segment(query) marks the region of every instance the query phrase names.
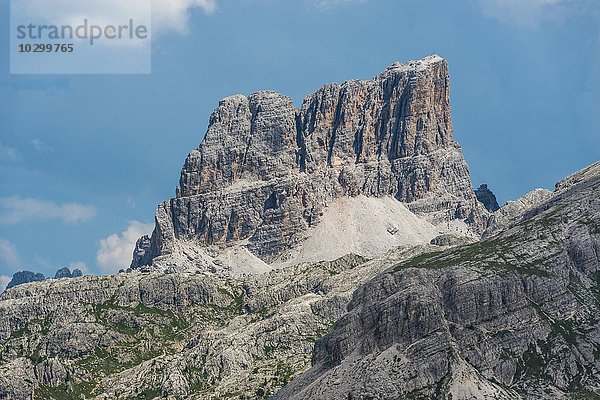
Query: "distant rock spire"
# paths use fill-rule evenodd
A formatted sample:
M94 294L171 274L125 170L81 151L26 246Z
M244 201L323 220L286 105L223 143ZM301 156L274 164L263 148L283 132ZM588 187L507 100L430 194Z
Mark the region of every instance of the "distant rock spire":
M13 274L12 280L8 284L6 288L7 289L26 283L40 281L42 281L46 279L44 275L40 273L36 273L29 271L20 271Z
M71 272L69 268L67 267L63 267L57 271L54 277L55 279L68 278L72 278L79 277L83 275L82 271L76 268Z
M494 194L488 187L487 184L481 184L478 189L475 190L475 194L477 198L485 207L489 212L494 212L500 208L500 207Z
M42 273L38 273L30 271L25 270L23 271L19 271L14 274L11 281L8 284L6 288L7 289L23 284L32 282L43 281L47 279L52 279L51 277L47 278ZM72 271L67 267L63 267L56 272L54 279L69 278L74 278L84 276L81 270L76 268Z
M65 267L63 267L57 271L54 278L56 279L65 278L70 278L71 276L71 272L69 268Z

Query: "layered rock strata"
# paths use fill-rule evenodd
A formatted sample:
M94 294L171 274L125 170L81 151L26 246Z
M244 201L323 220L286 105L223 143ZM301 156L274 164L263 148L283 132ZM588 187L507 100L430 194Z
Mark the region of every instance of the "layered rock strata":
M600 169L599 162L558 183L556 192L524 213L519 221L503 232L483 241L445 251L420 255L406 262L400 262L356 291L345 316L336 323L331 333L316 342L311 369L277 394L276 399L396 399L400 398L473 399L594 399L600 392Z
M159 205L156 215L156 227L149 242L144 240L139 243L132 267L154 264L169 265L169 255L181 253L181 242L219 250L241 242L254 255L268 263L288 257L286 253L301 243L308 235L311 228L318 224L327 206L337 198L362 195L372 197L391 196L434 225L460 220L471 232L482 232L488 215L473 193L468 169L459 146L452 138L448 67L446 61L436 55L404 65L396 63L371 80L355 81L327 85L307 97L300 108L295 108L291 99L275 92L258 92L249 96L237 95L223 99L211 116L208 130L200 146L189 154L182 169L176 197Z

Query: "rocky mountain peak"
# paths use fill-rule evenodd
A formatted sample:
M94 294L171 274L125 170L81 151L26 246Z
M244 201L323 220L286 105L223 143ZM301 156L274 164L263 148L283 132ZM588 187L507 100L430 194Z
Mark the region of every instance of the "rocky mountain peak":
M16 286L26 283L34 282L38 281L42 281L46 279L44 275L40 273L36 273L31 271L19 271L14 273L11 280L7 285L6 290Z
M420 61L393 65L371 80L329 84L307 97L299 109L285 96L270 91L224 98L215 110L202 143L186 159L176 197L159 205L153 235L137 240L132 266L126 273L51 280L27 271L15 274L13 280L34 281L5 291L0 297L0 399L282 399L563 399L598 398L600 381L600 162L559 181L554 192L538 188L490 214L476 197L460 147L452 140L447 63L436 55ZM80 271L58 270L56 278L80 275Z
M271 91L256 92L249 96L237 95L224 98L211 116L208 130L201 145L189 155L182 170L178 197L186 197L225 188L240 179L267 180L286 175L295 170L311 174L329 168L339 169L346 165L376 162L383 158L390 161L413 155L424 155L453 144L449 102L449 81L447 63L439 57L433 56L420 61L403 64L394 64L372 80L362 81L353 80L340 84L329 84L307 97L299 110L295 109L291 98ZM373 188L375 195L385 188Z
M54 279L68 278L74 278L83 276L83 274L81 270L76 268L72 271L67 267L63 267L57 271L54 277Z
M13 287L27 283L43 281L47 279L51 279L53 278L48 278L43 274L25 270L23 271L19 271L14 273L11 280L7 285L6 289L9 289ZM82 270L76 268L72 271L67 267L63 267L58 270L55 274L54 279L69 278L75 278L83 276Z
M132 266L150 264L162 257L164 267L166 254L182 254L182 245L188 254L177 259L193 259L196 266L212 261L189 246L199 246L203 253L218 252L230 246L240 245L267 264L285 258L309 236L311 229L318 225L329 204L337 199L362 195L375 198L390 197L405 204L409 211L435 226L456 221L454 229L479 233L485 226L487 212L476 200L470 181L468 168L458 145L452 140L452 125L449 98L449 78L447 62L437 55L418 61L392 65L371 80L354 80L326 85L306 98L298 109L289 97L270 91L257 92L248 96L237 95L224 98L210 117L208 129L201 143L185 160L175 198L161 204L157 212L156 227L149 244L138 248Z

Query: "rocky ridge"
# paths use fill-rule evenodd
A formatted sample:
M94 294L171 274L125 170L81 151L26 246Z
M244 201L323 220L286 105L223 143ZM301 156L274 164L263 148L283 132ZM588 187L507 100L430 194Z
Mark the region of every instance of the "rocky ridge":
M551 197L553 193L546 189L542 189L538 188L526 194L520 198L514 201L509 201L491 215L488 221L483 237L488 237L505 230L519 221L525 214L528 211L547 200Z
M6 289L8 289L22 284L31 282L42 281L46 279L44 275L40 273L36 273L31 271L19 271L14 273L12 279L7 285Z
M83 276L83 274L81 270L76 268L72 271L67 267L63 267L57 271L54 277L54 279L68 278L74 278Z
M4 293L0 299L0 398L27 399L31 397L78 399L82 397L102 399L127 398L253 399L268 398L295 376L308 368L314 341L328 331L334 322L344 314L354 289L381 271L391 262L404 259L420 252L421 248L397 248L382 259L371 261L359 256L349 255L333 262L304 263L255 277L239 279L220 278L196 274L130 273L104 277L89 276L21 285Z
M492 398L501 399L594 399L600 391L600 162L560 182L555 193L524 212L522 218L509 229L480 242L439 252L427 253L397 264L354 292L347 314L336 323L332 332L316 342L311 369L277 394L276 399L395 399L399 398L476 399Z
M6 290L16 286L27 283L41 281L53 278L47 278L41 273L37 273L29 271L19 271L14 273L12 279L7 285ZM82 271L76 268L72 271L67 267L63 267L57 271L53 279L72 278L79 277L83 275Z
M484 241L467 244L450 235L443 235L430 245L400 247L372 260L351 254L338 260L297 264L256 276L231 278L192 273L133 272L104 277L88 276L23 284L0 295L0 398L105 399L123 398L209 399L314 398L427 398L480 399L592 398L599 390L598 373L600 285L598 280L600 245L600 163L596 164L594 177L556 191L550 198L525 212L524 217L510 228ZM460 244L444 251L444 244Z

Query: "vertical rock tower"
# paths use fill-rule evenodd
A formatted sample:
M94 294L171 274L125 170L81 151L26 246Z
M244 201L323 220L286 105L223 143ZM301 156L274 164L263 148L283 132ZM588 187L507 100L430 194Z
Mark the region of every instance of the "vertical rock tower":
M317 225L330 202L344 196L392 197L403 203L414 213L435 225L457 220L479 234L488 214L475 197L466 164L459 145L453 141L449 91L450 85L447 61L436 55L404 64L395 63L371 80L354 80L339 84L329 84L307 97L298 110L290 98L271 91L257 92L249 96L237 95L223 99L211 116L209 126L202 143L188 155L182 170L176 197L159 205L156 216L156 226L150 241L141 241L145 247L137 249L133 267L148 264L180 251L183 244L215 250L241 243L254 255L269 263L303 241L311 228Z
M493 212L497 211L500 207L497 201L495 194L488 188L487 184L481 184L478 189L475 190L475 194L477 198L485 207L488 211Z

